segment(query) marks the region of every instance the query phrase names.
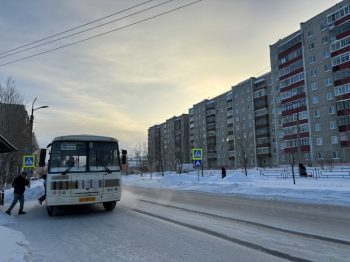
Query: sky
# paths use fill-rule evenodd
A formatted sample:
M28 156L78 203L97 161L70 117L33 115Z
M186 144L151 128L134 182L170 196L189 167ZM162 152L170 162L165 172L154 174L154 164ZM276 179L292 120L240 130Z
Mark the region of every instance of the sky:
M165 122L169 118L186 113L195 104L205 99L215 97L230 90L230 87L253 76L258 76L269 71L269 45L298 30L300 24L339 2L334 0L263 0L204 0L177 11L118 30L106 35L14 63L3 65L3 64L78 41L105 32L119 28L190 3L196 0L174 0L158 7L75 36L6 57L0 57L0 81L3 85L9 76L15 80L17 88L24 98L27 110L31 109L32 102L37 97L35 107L46 105L50 108L35 111L34 128L40 146L44 147L56 136L72 134L88 134L112 136L120 140L120 147L131 150L138 144L142 144L147 141L147 131L149 127ZM76 0L49 1L45 0L10 1L0 0L0 7L0 53L81 25L142 3L147 0L112 1ZM137 12L149 7L165 2L167 0L154 0L136 8L83 28L81 30Z

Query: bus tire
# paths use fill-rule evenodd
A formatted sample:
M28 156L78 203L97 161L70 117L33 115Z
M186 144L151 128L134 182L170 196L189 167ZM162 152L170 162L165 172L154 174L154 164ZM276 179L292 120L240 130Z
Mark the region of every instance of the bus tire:
M55 206L47 206L47 212L49 216L55 216L56 212L55 213L56 209Z
M103 207L104 207L106 211L112 211L116 206L116 201L112 201L108 202L103 202Z

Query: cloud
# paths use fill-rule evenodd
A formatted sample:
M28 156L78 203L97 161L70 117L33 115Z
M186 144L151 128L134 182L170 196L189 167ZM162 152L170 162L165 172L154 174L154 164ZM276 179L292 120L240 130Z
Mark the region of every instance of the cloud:
M321 2L317 0L303 1L261 1L256 0L244 1L219 0L217 1L203 1L198 4L162 17L76 45L1 68L0 78L12 76L31 107L34 98L38 97L37 105L50 105L48 109L36 112L36 126L39 143L46 144L55 136L80 133L103 134L118 138L125 146L131 148L135 143L147 141L147 131L149 127L165 121L173 116L188 112L189 107L207 98L211 98L228 91L230 87L258 73L269 65L269 54L268 45L294 32L302 21L311 17L331 6L337 1ZM101 17L141 2L142 1L78 1L74 0L49 2L42 0L36 1L10 1L3 5L0 11L0 28L5 36L0 43L0 50L7 50L14 47ZM76 40L113 29L156 13L152 11L108 26L72 39ZM63 40L58 43L40 48L41 52L74 40ZM169 7L178 6L189 1L175 1ZM169 10L163 6L158 12Z

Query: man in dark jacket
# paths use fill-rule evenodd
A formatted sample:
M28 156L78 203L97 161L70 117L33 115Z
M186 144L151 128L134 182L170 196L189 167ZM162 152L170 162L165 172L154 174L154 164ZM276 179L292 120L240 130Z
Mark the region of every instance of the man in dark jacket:
M14 189L14 198L12 203L6 212L9 215L11 215L11 211L18 201L20 202L20 208L18 214L21 215L21 214L25 214L27 213L23 211L24 201L24 194L25 188L28 184L29 186L29 182L26 178L27 173L26 172L22 172L20 175L15 178L12 184L12 186Z
M226 176L226 171L225 167L222 167L222 178L223 180Z

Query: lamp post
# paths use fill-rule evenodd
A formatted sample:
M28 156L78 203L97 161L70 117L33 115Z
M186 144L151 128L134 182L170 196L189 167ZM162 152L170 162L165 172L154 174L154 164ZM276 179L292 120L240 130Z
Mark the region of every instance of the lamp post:
M34 115L34 111L44 108L48 108L50 106L42 106L35 108L34 109L34 104L37 99L37 97L36 97L33 102L32 105L30 119L30 134L29 139L30 147L29 145L30 154L34 153L33 152L33 127Z
M29 143L30 143L27 149L29 154L33 154L33 129L34 115L34 111L44 108L48 108L48 106L42 106L35 108L34 109L34 104L37 99L37 97L36 97L33 102L32 105L30 119L28 120L30 120L29 124L30 124L29 128L30 130L29 139ZM31 171L29 172L32 173L32 169L31 168L27 171Z

